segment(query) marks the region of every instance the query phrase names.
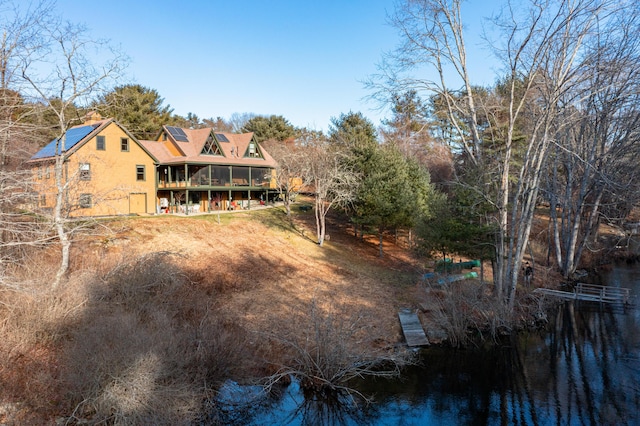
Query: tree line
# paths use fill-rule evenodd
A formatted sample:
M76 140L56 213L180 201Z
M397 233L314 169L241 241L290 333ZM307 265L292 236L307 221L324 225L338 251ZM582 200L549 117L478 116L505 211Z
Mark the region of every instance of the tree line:
M385 56L378 73L367 82L376 98L386 102L398 93L417 91L429 98L434 136L449 147L455 158L454 176L455 188L449 194L453 211L469 218L481 239L477 248L487 246L493 263L496 296L513 305L522 260L527 251L534 217L540 204L547 205L550 217L548 258L565 277L570 277L595 241L600 223L621 224L637 204L639 194L637 160L640 110L638 106L639 20L637 2L600 0L515 0L502 2L500 9L484 21L484 45L495 60L495 84L487 86L474 85L466 40L464 4L461 0L406 0L399 3L390 21L399 31L401 42L398 48ZM453 241L457 240L456 231L468 231L451 226Z

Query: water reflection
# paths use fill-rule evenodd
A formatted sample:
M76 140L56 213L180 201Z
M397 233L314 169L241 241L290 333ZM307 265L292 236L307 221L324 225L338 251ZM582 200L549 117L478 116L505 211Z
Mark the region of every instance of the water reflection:
M366 414L362 409L358 401L350 396L344 395L340 397L335 397L327 399L308 396L304 400L290 416L292 422L299 420L300 424L307 426L342 425L359 424L365 424L368 420Z
M400 380L370 379L357 383L358 390L367 395L374 395L375 403L371 405L328 404L303 398L294 383L282 398L267 410L255 415L251 424L332 425L420 425L427 424L450 425L611 425L640 424L640 312L634 308L607 307L596 304L564 303L551 318L549 330L538 333L522 333L501 343L498 347L461 350L430 348L422 352L422 366L408 369ZM632 288L633 295L640 293L640 270L622 267L614 269L606 279L608 284Z
M366 411L362 409L363 401L356 396L346 394L323 398L312 395L304 395L298 383L294 378L289 386L264 398L255 398L242 404L241 398L236 400L236 404L226 405L222 409L217 411L218 416L214 421L202 423L204 424L249 425L301 425L310 426L370 424Z

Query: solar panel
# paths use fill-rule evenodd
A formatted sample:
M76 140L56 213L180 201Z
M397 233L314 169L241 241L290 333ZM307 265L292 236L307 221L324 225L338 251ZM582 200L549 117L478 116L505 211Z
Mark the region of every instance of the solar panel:
M184 142L188 142L188 139L186 134L182 128L171 126L166 126L166 128L172 136L176 141Z
M68 130L65 135L64 146L63 148L58 142L58 138L53 140L30 158L33 159L52 157L61 152L59 151L65 152L72 148L81 141L96 128L96 125L87 125L85 126L75 127Z
M215 134L218 141L223 142L229 142L229 140L224 134L220 133L217 133Z

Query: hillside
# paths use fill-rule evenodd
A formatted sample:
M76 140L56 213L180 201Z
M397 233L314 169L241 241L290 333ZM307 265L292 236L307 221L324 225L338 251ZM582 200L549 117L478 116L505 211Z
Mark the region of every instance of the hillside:
M361 311L371 316L372 326L379 331L379 338L394 343L400 338L397 317L398 306L412 303L412 292L421 269L418 261L410 256L408 251L389 242L385 246L385 256L381 259L378 255L377 238L363 241L348 234L349 230L339 221L333 220L327 229L331 239L321 248L314 242L314 213L294 209L293 225L289 224L281 208L248 212L238 212L228 215L212 215L193 217L159 217L131 219L110 238L76 245L76 254L90 251L107 266L118 257L129 258L159 251L179 254L178 264L201 284L213 285L225 294L224 300L220 301L230 315L236 316L247 329L254 331L272 330L290 322L287 314L298 309L304 312L313 299L338 311L351 312ZM84 259L84 255L76 255L75 259ZM74 268L81 269L82 265L73 264Z
M421 264L393 242L385 242L385 258L378 258L377 239L359 240L337 219L328 224L329 239L322 248L314 242L314 213L294 208L293 222L289 222L280 207L249 211L187 217L163 216L122 218L101 222L94 233L73 243L70 279L57 293L46 290L55 269L56 247L45 248L32 255L38 265L20 269L20 283L1 292L0 367L0 422L4 424L49 423L53 419L67 419L72 411L77 419L128 423L179 423L200 416L203 401L224 379L247 380L273 373L289 351L284 342L301 342L325 323L335 339L348 340L352 350L366 352L392 348L403 340L397 317L399 307L416 306L416 283L422 271Z

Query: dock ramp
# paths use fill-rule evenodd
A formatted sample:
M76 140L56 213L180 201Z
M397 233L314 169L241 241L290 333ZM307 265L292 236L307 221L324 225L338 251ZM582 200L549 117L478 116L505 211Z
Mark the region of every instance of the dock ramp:
M398 314L404 336L408 346L411 347L428 346L429 342L416 312L407 309L403 309Z

